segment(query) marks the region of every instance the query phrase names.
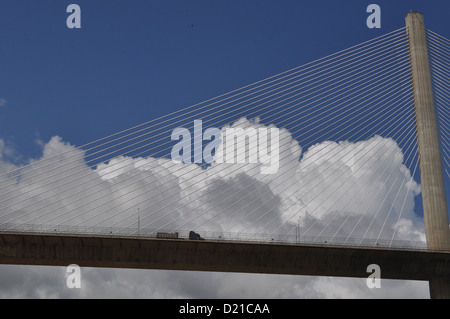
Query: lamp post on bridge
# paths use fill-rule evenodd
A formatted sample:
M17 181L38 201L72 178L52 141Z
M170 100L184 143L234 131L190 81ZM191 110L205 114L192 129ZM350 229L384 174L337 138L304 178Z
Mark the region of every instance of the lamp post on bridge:
M296 232L296 241L297 245L299 243L300 233L300 220L302 216L299 216L297 223Z

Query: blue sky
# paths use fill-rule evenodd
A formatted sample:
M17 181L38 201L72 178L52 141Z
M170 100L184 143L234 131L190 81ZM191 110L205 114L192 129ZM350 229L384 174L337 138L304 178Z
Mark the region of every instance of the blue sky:
M0 13L0 99L7 100L0 108L0 138L10 145L24 159L41 157L41 146L36 141L48 142L56 134L73 145L78 146L233 90L403 27L405 16L410 10L424 12L426 27L450 39L450 27L447 22L450 3L444 0L418 1L376 1L342 0L338 1L312 0L255 1L241 0L222 1L190 0L145 1L141 0L83 1L21 0L23 1L2 1ZM370 29L366 27L367 5L377 3L382 11L382 29ZM66 8L71 2L81 6L82 29L68 29Z
M410 9L424 12L427 27L450 38L450 27L447 23L449 1L365 1L355 0L333 1L269 1L265 0L199 1L122 1L68 1L24 0L19 1L2 1L0 13L0 97L8 101L0 110L0 137L11 144L24 156L39 156L40 149L34 140L39 139L46 142L55 134L75 145L81 145L110 134L262 79L404 26L404 17ZM372 3L380 4L382 11L382 28L378 30L366 28L366 7ZM71 2L80 5L82 12L82 29L71 29L66 28L66 8Z

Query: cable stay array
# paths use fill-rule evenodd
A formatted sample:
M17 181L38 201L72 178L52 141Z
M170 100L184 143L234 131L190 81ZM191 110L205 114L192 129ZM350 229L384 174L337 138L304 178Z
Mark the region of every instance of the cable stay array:
M0 231L19 232L42 232L120 236L155 236L159 233L177 233L183 236L193 230L205 238L237 240L338 243L345 245L384 245L389 247L424 241L422 225L417 217L416 197L421 194L408 43L405 27L392 32L216 97L77 147L54 138L47 144L42 159L5 171L0 169ZM444 169L449 179L449 126L450 40L428 30L429 46ZM218 160L219 148L233 141L224 139L230 128L244 135L242 147L245 161L230 163ZM270 131L263 143L276 169L271 174L262 174L262 168L270 165L261 158L262 141L260 133L264 130ZM186 162L176 162L173 157L174 146L182 142L176 133L189 132L182 154ZM212 162L205 159L205 151L215 145ZM224 140L213 138L206 133L220 131ZM258 132L257 144L252 142L251 132ZM250 161L251 154L259 156L257 161Z

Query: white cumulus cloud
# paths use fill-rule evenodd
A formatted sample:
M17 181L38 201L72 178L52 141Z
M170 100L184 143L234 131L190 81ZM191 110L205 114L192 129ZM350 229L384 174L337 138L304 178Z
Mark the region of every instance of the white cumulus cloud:
M396 228L396 240L424 241L423 221L415 214L414 199L420 192L420 186L414 180L409 169L405 166L403 152L394 140L378 136L361 142L325 141L304 150L286 129L280 129L280 162L278 173L267 175L259 174L260 164L240 164L214 163L205 168L194 164L178 164L166 158L134 158L124 156L90 167L85 153L56 136L44 145L42 158L30 161L30 166L20 168L11 163L3 156L6 151L4 142L0 140L0 174L16 169L15 174L0 175L1 224L10 223L57 225L117 227L136 229L139 217L140 227L155 230L195 230L204 234L238 233L288 235L291 239L299 235L344 238L350 235L355 238L390 238ZM2 267L0 278L0 296L35 297L94 297L102 294L106 296L183 297L262 297L274 298L380 297L355 280L265 275L258 275L88 269L86 278L88 289L81 295L73 295L57 286L50 273L59 268ZM395 296L410 293L413 283L403 282L391 285ZM233 127L263 127L258 121L249 121L244 118L234 123ZM419 291L411 297L426 297L427 291L423 284L417 283ZM7 274L14 275L18 282L10 282ZM122 290L113 292L106 282ZM38 272L43 274L38 281L32 274ZM36 292L40 285L43 296ZM29 274L21 278L19 271ZM150 275L142 282L144 274Z

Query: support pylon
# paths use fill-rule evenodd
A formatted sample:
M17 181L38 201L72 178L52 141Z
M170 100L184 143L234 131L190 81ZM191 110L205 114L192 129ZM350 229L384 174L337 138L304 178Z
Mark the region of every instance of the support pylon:
M409 44L414 95L415 114L419 154L422 195L427 246L429 250L450 250L450 236L449 221L439 141L431 76L429 61L425 27L423 14L411 11L406 18L406 24ZM430 280L430 292L431 298L450 298L450 278L437 275Z

